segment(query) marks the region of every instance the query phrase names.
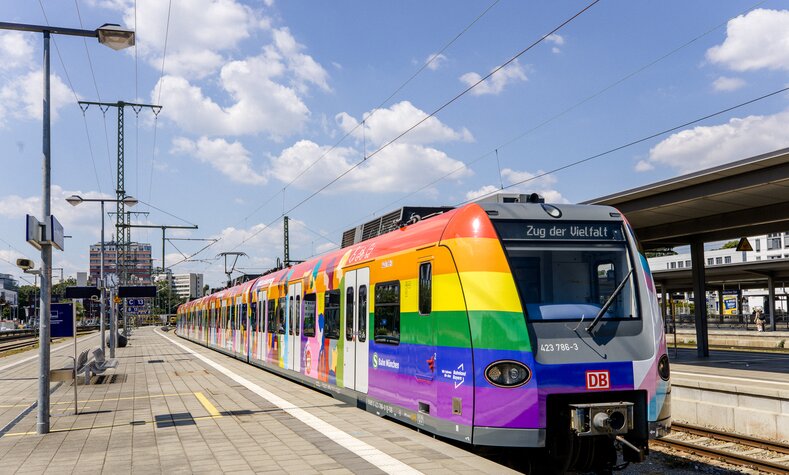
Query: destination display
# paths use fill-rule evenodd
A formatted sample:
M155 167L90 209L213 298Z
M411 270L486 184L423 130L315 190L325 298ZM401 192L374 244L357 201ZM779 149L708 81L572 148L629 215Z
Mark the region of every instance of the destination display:
M625 241L622 224L618 222L558 222L536 221L498 221L494 224L501 238L505 240L559 241Z

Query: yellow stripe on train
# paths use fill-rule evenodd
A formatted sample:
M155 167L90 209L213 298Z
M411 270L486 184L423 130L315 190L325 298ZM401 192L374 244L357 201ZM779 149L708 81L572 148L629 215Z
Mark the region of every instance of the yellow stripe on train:
M510 312L522 312L520 301L514 281L511 274L496 272L461 272L461 280L468 310L488 310Z

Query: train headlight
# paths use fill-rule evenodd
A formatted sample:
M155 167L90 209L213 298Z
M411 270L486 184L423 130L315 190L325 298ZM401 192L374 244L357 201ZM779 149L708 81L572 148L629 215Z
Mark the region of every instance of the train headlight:
M527 383L531 377L531 372L528 367L519 362L507 360L493 363L488 366L485 371L485 376L488 382L494 386L511 388L521 386Z
M664 381L668 381L670 377L670 368L668 356L665 354L660 357L658 364L658 374Z

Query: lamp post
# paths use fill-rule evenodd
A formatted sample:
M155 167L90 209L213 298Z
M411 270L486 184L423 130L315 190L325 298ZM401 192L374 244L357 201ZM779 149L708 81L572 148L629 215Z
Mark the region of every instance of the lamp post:
M133 31L122 28L118 25L106 24L95 30L89 30L0 22L0 29L43 33L43 84L44 88L43 101L43 168L42 215L44 222L50 222L51 206L51 193L50 116L50 35L55 34L98 38L99 42L113 49L118 50L134 45L135 39ZM37 434L49 433L49 422L50 361L49 357L51 281L52 247L49 243L41 242L41 274L42 280L41 291L40 346L40 366L37 417Z
M83 202L99 202L101 205L101 233L100 256L100 300L100 322L101 344L102 351L105 351L105 328L106 302L106 283L104 277L104 249L105 241L104 230L105 202L117 203L119 200L115 199L103 198L89 199L83 198L77 195L72 195L65 200L73 206L77 206ZM110 356L114 358L116 337L115 318L114 311L110 322ZM139 201L131 196L127 196L121 200L126 206L133 207Z

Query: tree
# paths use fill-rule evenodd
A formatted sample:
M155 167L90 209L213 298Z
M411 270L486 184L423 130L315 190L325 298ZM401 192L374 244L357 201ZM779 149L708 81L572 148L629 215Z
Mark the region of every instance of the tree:
M645 256L648 258L667 256L677 255L677 252L674 251L673 248L665 247L667 248L662 248L652 249L645 252Z
M739 240L733 240L725 243L720 249L729 249L736 248L739 242Z

